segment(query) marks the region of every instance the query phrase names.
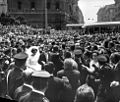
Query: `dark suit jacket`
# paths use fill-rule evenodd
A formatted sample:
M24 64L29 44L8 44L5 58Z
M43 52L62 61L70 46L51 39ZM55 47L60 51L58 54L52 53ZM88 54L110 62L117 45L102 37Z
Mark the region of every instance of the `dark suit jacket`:
M19 99L19 102L49 102L49 101L43 94L33 91L30 92L23 96Z
M57 73L58 77L63 78L61 77L66 76L68 78L69 82L70 83L72 87L68 87L64 88L63 92L62 93L61 98L62 102L73 102L75 95L76 89L79 87L80 83L80 72L77 70L73 70L69 71L71 70L68 71L62 70Z
M45 93L46 97L51 101L49 102L62 102L60 100L60 96L62 91L64 87L64 83L63 83L62 79L55 77L51 77L49 81L48 88Z
M56 53L50 53L50 60L51 58L50 62L51 61L54 63L55 67L54 75L56 76L58 71L62 70L63 68L63 62L60 58L60 55Z
M63 78L61 77L66 76L69 80L70 84L72 85L72 89L76 89L75 90L79 87L80 83L80 72L77 70L62 70L57 73L57 74L59 78Z
M18 101L20 97L30 92L31 90L32 92L32 86L25 84L23 84L23 85L19 87L16 89L14 95L15 93L14 97L15 96L14 98L16 98L14 99Z
M24 78L25 76L23 72L18 68L13 68L8 77L8 93L10 97L14 99L14 93L16 89L24 83Z

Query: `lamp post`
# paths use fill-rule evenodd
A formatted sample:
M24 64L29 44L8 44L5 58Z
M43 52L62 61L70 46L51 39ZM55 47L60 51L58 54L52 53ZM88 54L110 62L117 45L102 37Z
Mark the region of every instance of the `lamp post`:
M48 26L48 21L47 8L47 0L45 0L45 32Z

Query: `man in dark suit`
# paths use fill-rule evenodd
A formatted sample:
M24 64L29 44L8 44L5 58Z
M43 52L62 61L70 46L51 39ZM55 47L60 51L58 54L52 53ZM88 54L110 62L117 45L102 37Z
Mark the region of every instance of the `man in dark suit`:
M99 68L97 69L98 71L98 76L100 80L100 83L98 87L98 90L95 102L114 102L114 101L111 96L111 90L110 85L113 80L114 76L113 70L109 64L107 63L107 59L105 55L102 54L98 56L97 59L99 64Z
M7 88L7 93L13 100L14 98L14 93L16 89L24 83L24 78L25 76L24 71L26 68L25 63L28 56L26 53L20 52L22 53L19 53L14 56L15 62L16 63L11 66L12 68L8 71L7 78L7 86L8 90Z
M71 58L67 58L69 59L65 59L64 64L64 70L62 70L58 71L57 76L58 74L58 77L63 79L64 83L65 87L66 86L65 90L63 90L63 94L62 98L63 102L72 102L74 99L76 89L79 87L80 83L80 72L78 70L74 69L73 68L74 64L74 60Z
M111 62L113 66L113 70L114 74L113 80L110 85L112 93L112 98L113 98L115 102L118 102L120 99L120 53L118 52L114 52L116 53L112 53L110 57Z
M32 83L33 88L32 91L31 91L25 95L20 97L19 102L49 102L49 100L45 97L45 93L47 89L48 83L48 79L50 78L50 74L46 71L41 71L37 72L33 72L32 74L33 80L33 85Z
M31 73L28 75L27 76L25 79L25 80L24 84L19 87L15 90L14 97L14 98L17 102L21 96L23 96L29 92L32 91L33 88L31 84L32 84L32 78L31 74L33 73Z
M56 77L58 70L59 72L62 68L63 70L63 62L60 57L59 53L59 49L57 45L54 45L53 50L54 51L50 53L50 61L52 61L53 62L55 67L54 74Z
M51 75L51 76L48 82L48 87L45 93L46 97L51 101L49 102L61 102L61 96L60 98L63 88L64 90L64 84L63 80L57 77L53 76L54 69L54 65L53 62L48 62L44 67L46 71L48 71Z

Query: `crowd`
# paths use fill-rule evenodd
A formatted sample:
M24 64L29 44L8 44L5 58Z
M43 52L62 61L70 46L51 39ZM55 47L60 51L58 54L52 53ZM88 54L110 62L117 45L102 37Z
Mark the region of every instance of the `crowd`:
M45 34L41 33L38 29L34 29L25 25L21 25L3 26L1 24L0 29L0 97L6 98L20 102L80 102L119 102L120 100L120 40L120 33L107 33L85 34L75 31L69 30L59 31L55 31L48 33L50 34Z

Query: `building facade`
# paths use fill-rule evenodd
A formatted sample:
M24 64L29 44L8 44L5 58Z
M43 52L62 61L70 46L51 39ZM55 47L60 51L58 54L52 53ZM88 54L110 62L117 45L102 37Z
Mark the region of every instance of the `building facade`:
M47 25L53 28L60 29L64 28L66 24L71 22L74 23L79 23L84 22L83 20L83 16L81 12L80 14L82 15L77 18L76 19L73 15L73 5L71 1L69 0L8 0L8 13L13 16L15 17L19 17L19 16L24 18L26 20L27 24L28 24L41 27L45 27L45 25ZM77 1L77 0L76 1L76 2L74 2L74 5L77 5ZM74 1L75 1L75 0L71 0ZM79 6L75 6L77 7Z
M0 14L4 13L5 15L7 12L7 0L0 0Z
M116 8L114 4L110 5L106 5L105 7L99 9L98 13L97 14L97 18L98 22L104 22L113 21L113 20L115 17L115 12Z
M97 12L98 22L109 21L120 21L120 0L114 0L115 2L116 3L111 5L107 5L104 7L99 9L98 14Z

